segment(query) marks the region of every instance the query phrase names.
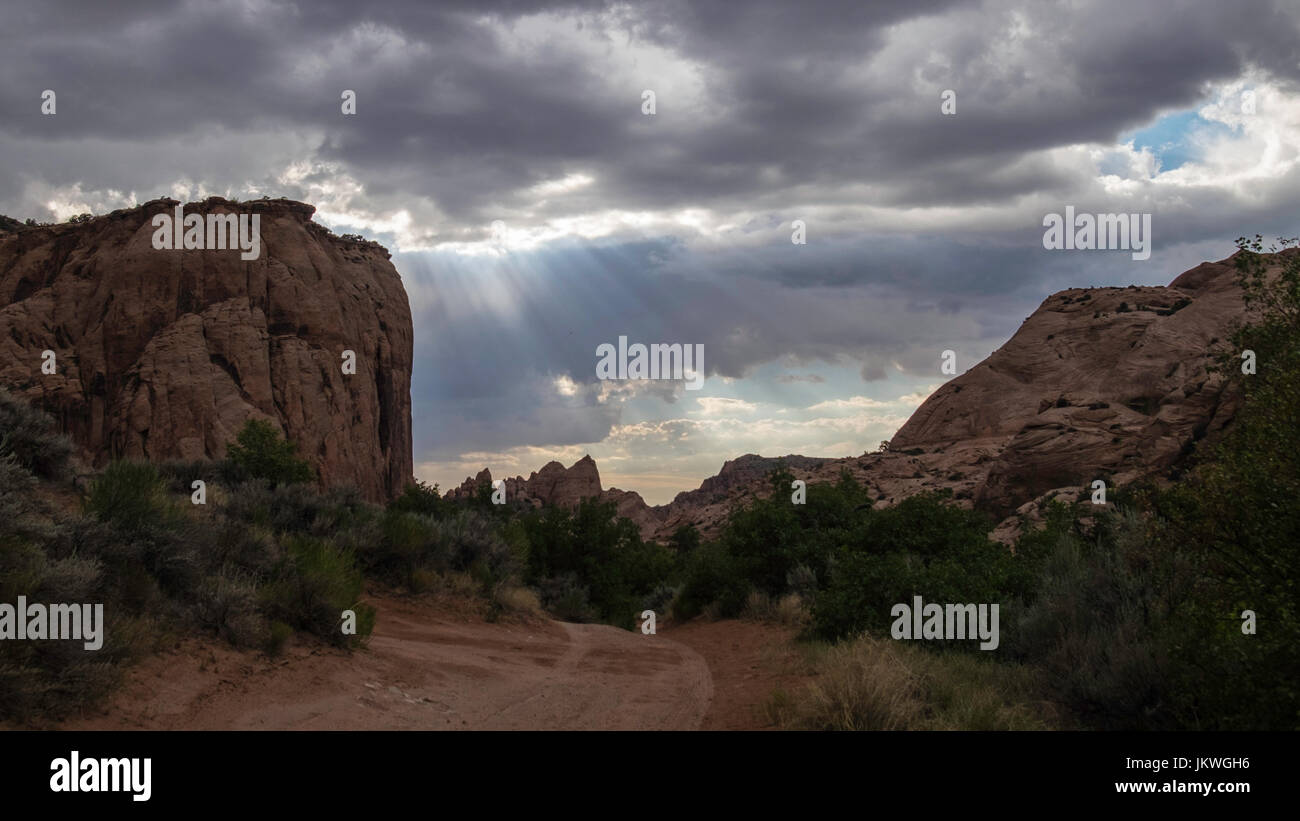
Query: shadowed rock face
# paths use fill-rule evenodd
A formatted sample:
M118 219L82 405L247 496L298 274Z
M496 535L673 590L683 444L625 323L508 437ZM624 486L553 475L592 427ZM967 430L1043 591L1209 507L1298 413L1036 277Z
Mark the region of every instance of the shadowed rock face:
M1010 540L1015 534L1013 513L1030 513L1034 501L1048 493L1087 494L1096 478L1113 484L1165 475L1202 439L1215 437L1231 419L1236 403L1207 367L1245 312L1231 259L1197 266L1164 287L1072 289L1050 296L997 352L936 390L893 437L890 452L837 459L783 457L794 476L812 483L834 481L845 471L869 487L879 507L923 491L949 489L959 503L984 509L1001 521L996 537ZM636 493L600 489L594 463L580 471L585 478L554 494L533 480L521 480L536 503L596 494L619 503L620 513L639 523L645 537L666 540L679 525L693 524L706 534L715 534L732 509L748 500L771 492L766 477L778 460L748 454L726 463L719 474L666 505L648 508ZM534 477L564 469L554 463Z
M243 261L238 250L154 250L152 216L174 213L175 200L159 200L77 224L0 231L0 382L52 413L96 465L118 456L152 460L217 458L249 417L271 419L319 470L325 486L352 484L376 502L398 494L412 476L410 401L412 323L406 293L387 252L376 244L342 240L311 221L313 206L284 200L235 203L216 198L184 206L185 213L259 214L261 250L259 259ZM57 373L41 374L43 350L57 353ZM356 373L345 376L341 367L344 350L356 352Z
M1097 478L1120 483L1164 473L1188 453L1194 443L1221 430L1234 414L1235 400L1223 393L1221 378L1209 372L1215 350L1227 342L1233 323L1246 318L1231 262L1203 263L1180 276L1170 286L1068 290L1049 297L1006 344L987 359L934 392L890 441L894 449L924 448L929 451L956 443L986 445L989 459L981 465L983 478L973 493L975 504L1001 518L1052 488L1084 488Z

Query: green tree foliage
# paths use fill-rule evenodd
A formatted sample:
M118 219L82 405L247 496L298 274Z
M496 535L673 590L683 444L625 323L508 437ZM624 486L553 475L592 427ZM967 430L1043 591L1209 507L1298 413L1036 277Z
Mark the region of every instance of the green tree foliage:
M701 542L699 531L692 524L685 524L677 528L670 539L669 547L675 551L679 558L689 556L697 550Z
M1183 723L1204 727L1300 729L1300 527L1300 325L1300 257L1295 239L1281 240L1267 251L1290 250L1278 257L1266 257L1261 237L1238 240L1240 251L1235 259L1247 304L1257 317L1237 330L1220 358L1221 370L1230 380L1228 390L1239 395L1241 404L1225 436L1202 457L1203 462L1182 483L1151 500L1157 515L1153 534L1165 551L1187 553L1199 564L1198 581L1179 614L1189 629L1174 649L1180 663L1177 686ZM1242 634L1242 612L1253 609L1258 618L1256 635ZM1242 351L1254 350L1258 372L1242 374ZM1280 261L1280 274L1268 273Z
M917 594L928 601L963 603L998 603L1004 612L1031 593L1031 556L1015 557L1005 545L988 540L991 523L983 514L957 507L945 495L925 493L907 498L894 507L860 511L860 522L842 537L829 555L826 588L818 594L813 610L816 632L828 638L844 637L867 629L886 636L893 619L889 612L895 603L910 603Z
M444 514L446 503L441 497L437 483L432 486L417 479L415 482L406 486L400 496L389 504L389 510L428 516L435 518L441 518Z
M1006 604L1030 594L1033 556L1014 557L1007 547L988 540L991 523L984 515L955 506L945 494L922 494L906 499L895 507L873 510L870 491L845 471L837 482L809 485L803 505L791 502L792 475L781 464L770 475L771 494L734 511L717 542L701 546L685 564L685 582L674 613L689 618L711 604L720 615L737 615L751 590L774 598L791 592L812 600L815 633L828 638L840 638L869 629L888 632L891 606L921 594L927 600Z
M227 458L252 478L267 480L272 486L311 481L315 477L309 463L296 457L296 444L282 438L275 426L268 421L250 418L237 435L236 440L227 446Z
M664 546L643 541L635 522L616 516L616 505L587 497L573 510L553 506L524 515L523 522L528 544L526 581L543 587L543 601L549 606L555 603L547 598L565 598L571 605L585 595L598 619L623 627L632 627L641 601L673 573L673 554ZM557 589L554 597L545 595L549 586ZM548 581L566 579L565 583L547 585Z

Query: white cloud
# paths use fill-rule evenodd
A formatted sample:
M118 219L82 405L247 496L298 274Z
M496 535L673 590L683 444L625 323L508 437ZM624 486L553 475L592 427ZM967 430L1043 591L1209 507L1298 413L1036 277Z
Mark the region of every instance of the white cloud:
M695 400L701 410L697 411L705 416L720 416L737 413L754 413L758 407L755 403L733 398L717 397L700 397Z

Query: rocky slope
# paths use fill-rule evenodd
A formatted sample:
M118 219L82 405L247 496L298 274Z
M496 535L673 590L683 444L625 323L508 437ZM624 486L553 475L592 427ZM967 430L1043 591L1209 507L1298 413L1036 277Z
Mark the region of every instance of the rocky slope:
M1018 518L1047 493L1085 494L1097 478L1112 486L1141 478L1162 476L1179 463L1199 440L1213 436L1231 420L1235 403L1207 367L1245 312L1230 259L1198 266L1163 287L1070 289L1048 297L1009 341L982 362L938 388L892 438L890 451L840 459L783 458L795 476L811 482L832 481L846 470L870 487L880 507L922 490L951 489L959 502L984 509L1002 522L995 535L1010 540ZM664 506L648 507L633 493L600 489L597 469L589 457L567 471L556 462L543 468L547 481L518 480L535 504L597 494L620 502L620 511L639 523L646 537L666 540L678 525L690 523L712 534L736 505L768 491L766 476L778 460L749 454L726 463L719 474Z
M316 467L325 485L353 484L374 501L399 493L412 476L410 401L412 323L406 293L386 251L374 243L342 239L311 221L313 206L281 199L235 203L216 198L184 206L184 213L260 215L261 255L245 262L239 250L154 250L152 217L174 213L175 200L160 200L74 224L33 227L5 224L0 233L0 383L54 414L96 465L116 456L151 460L218 457L248 417L272 419ZM355 374L343 374L343 351L355 351ZM55 373L42 373L42 353L55 352Z

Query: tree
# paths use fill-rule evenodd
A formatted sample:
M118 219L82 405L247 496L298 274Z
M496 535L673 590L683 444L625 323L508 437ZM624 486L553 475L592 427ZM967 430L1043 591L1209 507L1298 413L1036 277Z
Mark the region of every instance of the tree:
M445 503L440 494L438 484L430 485L418 479L412 484L408 484L401 495L389 505L390 510L430 516L436 519L442 518L445 511Z
M691 554L699 547L701 540L698 530L691 524L683 524L676 529L670 539L669 545L680 558Z
M1266 251L1259 236L1238 240L1240 251L1234 260L1251 318L1233 333L1230 343L1220 353L1219 372L1228 378L1227 390L1237 394L1241 405L1222 438L1200 450L1202 461L1183 482L1156 496L1157 534L1167 552L1195 562L1200 577L1179 618L1190 633L1175 647L1186 664L1182 683L1190 698L1182 709L1199 727L1233 729L1294 729L1300 725L1300 690L1293 671L1300 669L1300 645L1294 640L1300 629L1300 483L1300 287L1300 254L1293 250L1297 240L1284 239ZM1243 611L1256 612L1269 626L1254 635L1242 631ZM1240 353L1252 350L1259 361L1257 373L1242 373Z
M282 438L276 426L265 420L249 419L237 435L236 440L227 446L227 458L250 477L269 481L272 486L311 481L314 477L314 471L308 462L296 457L296 444Z

